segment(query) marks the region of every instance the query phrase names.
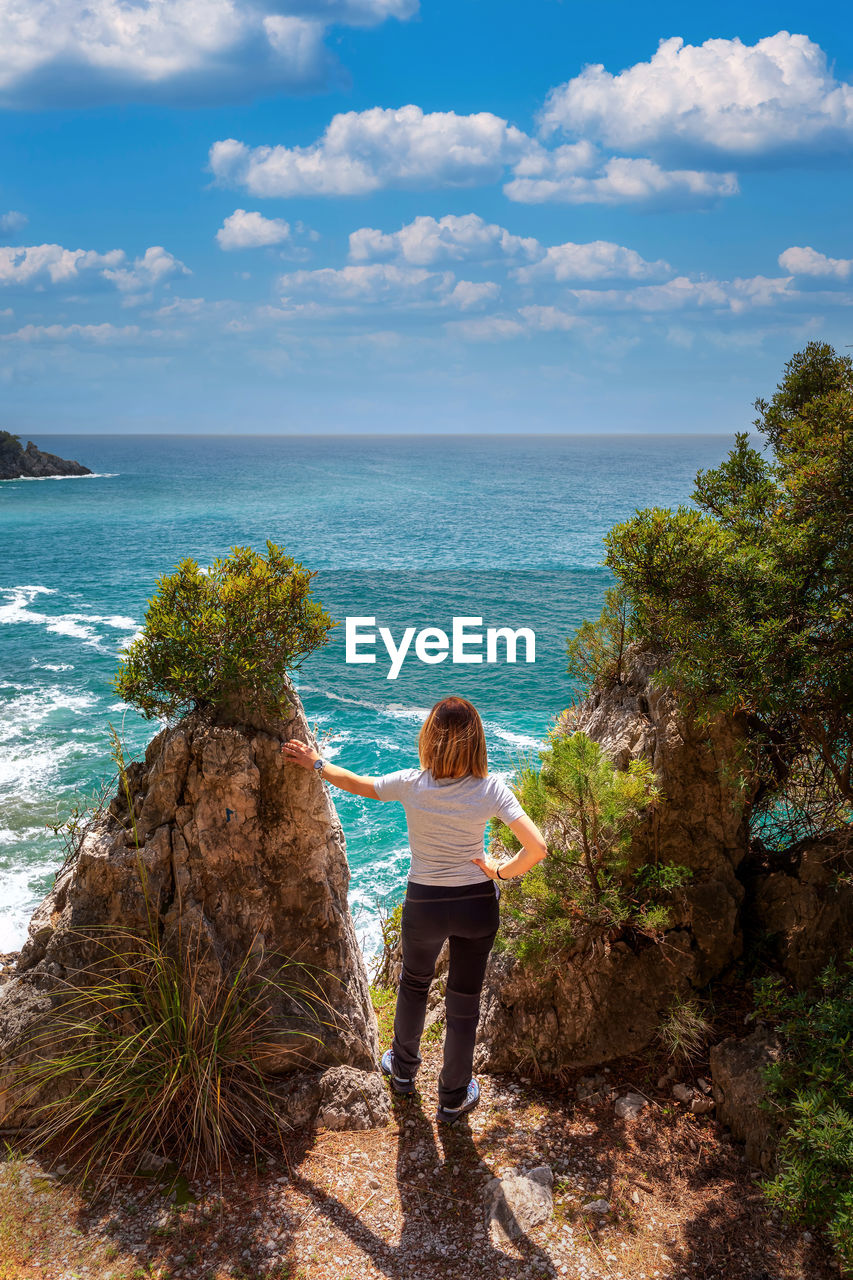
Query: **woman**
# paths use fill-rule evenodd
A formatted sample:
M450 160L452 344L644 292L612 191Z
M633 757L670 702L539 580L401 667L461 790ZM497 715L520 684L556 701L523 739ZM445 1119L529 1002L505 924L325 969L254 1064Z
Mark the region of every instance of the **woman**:
M439 1078L438 1119L450 1123L477 1105L480 1090L472 1070L480 998L487 962L499 925L498 888L489 884L520 876L547 855L543 836L506 785L497 777L488 775L486 744L482 722L474 706L464 698L447 697L434 705L421 729L418 742L421 770L407 769L374 778L358 775L321 759L317 751L295 740L281 747L290 763L317 770L325 780L352 794L385 801L399 801L405 808L412 859L402 917L402 973L398 993L392 1047L382 1056L382 1068L396 1093L411 1094L421 1058L419 1051L428 993L438 955L446 939L450 939L446 1002L446 1031L443 1068ZM502 818L522 844L521 851L503 864L484 852L484 828L493 815Z

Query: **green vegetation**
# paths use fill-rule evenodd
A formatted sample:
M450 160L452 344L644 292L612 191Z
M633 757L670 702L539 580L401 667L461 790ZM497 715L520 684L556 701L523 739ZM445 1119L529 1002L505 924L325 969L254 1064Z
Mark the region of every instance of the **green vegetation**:
M606 562L618 580L597 623L584 625L569 643L570 669L587 683L619 679L625 641L637 641L663 658L667 677L692 694L705 715L723 710L741 715L759 782L755 814L765 840L778 845L838 828L850 820L853 792L853 361L814 341L787 363L782 381L770 401L757 400L755 426L765 439L763 452L751 445L747 432L739 433L727 459L717 468L698 473L690 507L642 510L606 535Z
M853 1274L853 952L841 970L831 963L822 973L814 992L790 994L778 978L765 978L756 983L758 1014L773 1023L781 1034L785 1048L784 1056L765 1070L765 1078L772 1105L785 1127L778 1151L778 1173L764 1185L771 1202L804 1226L825 1227L836 1249L845 1275Z
M674 1000L666 1012L658 1029L657 1036L672 1058L678 1057L690 1063L700 1055L707 1045L713 1030L712 1024L706 1017L698 1001L693 996L686 999L678 998Z
M213 974L197 939L169 952L153 931L148 937L119 930L81 935L93 958L88 967L75 975L75 985L65 984L60 1003L23 1047L31 1061L18 1069L19 1082L32 1098L47 1097L35 1110L37 1123L31 1138L34 1150L47 1146L98 1179L136 1171L147 1151L173 1162L193 1176L201 1168L221 1171L239 1153L267 1153L286 1127L278 1112L269 1070L289 1061L292 1069L303 1063L308 1040L318 1039L323 993L297 967L283 963L275 976L261 975L254 957L247 957L232 975ZM272 1002L286 1003L298 1027L285 1038L272 1019Z
M190 710L225 711L249 707L278 712L287 704L288 675L309 653L328 642L328 631L336 624L310 595L313 576L283 550L268 540L265 555L245 547L237 547L205 571L192 559L184 559L172 574L163 576L148 607L142 634L131 645L114 683L120 696L147 717L176 717Z
M287 1128L279 1113L271 1076L304 1064L308 1042L321 1040L323 1023L335 1019L319 974L284 958L272 973L271 958L252 949L232 971L224 972L201 932L181 933L167 945L149 897L147 874L142 860L126 761L119 734L111 727L112 754L128 813L147 918L147 932L107 927L76 930L75 942L88 963L57 983L58 1000L18 1047L23 1063L14 1069L19 1087L33 1101L36 1124L29 1138L33 1149L50 1148L97 1181L136 1171L148 1152L194 1175L202 1168L222 1172L238 1153L268 1154Z
M520 957L553 966L587 938L627 924L643 932L655 933L666 926L670 917L669 900L692 874L685 867L647 866L631 879L626 862L633 834L644 812L661 798L649 763L636 759L625 771L617 769L598 745L581 732L567 735L558 727L550 734L547 747L540 753L541 770L525 765L511 784L525 810L545 834L549 856L521 878L509 883L502 896L505 912L519 927L510 929L502 943ZM508 827L499 821L492 822L493 842L514 852L521 846Z

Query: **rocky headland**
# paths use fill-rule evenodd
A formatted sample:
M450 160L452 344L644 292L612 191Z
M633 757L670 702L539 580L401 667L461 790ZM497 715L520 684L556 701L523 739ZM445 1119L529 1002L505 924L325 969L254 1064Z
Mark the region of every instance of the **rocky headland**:
M0 431L0 480L92 475L92 471L78 462L66 460L56 455L41 450L30 440L24 449L17 435L4 431Z
M621 769L638 757L650 760L665 796L635 836L631 863L672 859L692 869L670 925L657 942L627 930L585 948L547 977L506 950L493 956L484 992L478 1060L484 1102L458 1133L440 1133L421 1101L391 1099L377 1069L379 1047L388 1041L392 1006L371 994L348 907L345 840L330 793L314 774L286 768L279 746L290 737L312 740L297 694L282 719L238 713L212 721L196 712L158 734L78 840L76 851L31 921L28 941L0 987L0 1129L22 1135L46 1097L22 1096L15 1075L38 1028L91 961L91 940L100 928L154 929L173 948L191 944L201 981L214 985L248 954L271 976L285 956L321 978L330 1005L295 1063L291 1044L305 1010L272 1000L273 1035L268 1063L292 1136L283 1165L236 1174L231 1184L196 1181L184 1216L153 1194L139 1218L84 1206L74 1185L48 1181L55 1217L85 1223L86 1253L70 1228L55 1266L45 1261L38 1274L54 1277L118 1252L127 1267L164 1265L169 1276L202 1277L233 1254L224 1275L325 1277L331 1274L420 1280L541 1274L703 1276L724 1280L750 1274L795 1279L835 1274L831 1255L818 1239L771 1220L753 1178L774 1168L778 1131L764 1107L763 1067L780 1051L772 1029L754 1022L744 993L743 959L759 947L796 986L853 943L853 891L833 871L850 860L849 840L804 846L784 867L754 857L747 834L753 784L737 784L743 729L735 717L700 725L684 699L656 679L656 659L635 649L627 655L622 678L588 697L564 725L593 737ZM691 1063L669 1064L657 1032L672 1001L705 992L711 982L717 1006L712 1044ZM443 974L439 965L429 1013L421 1089L431 1099L440 1062ZM33 1161L0 1174L0 1207L18 1214L13 1186L46 1177ZM400 955L386 957L386 974L393 980Z

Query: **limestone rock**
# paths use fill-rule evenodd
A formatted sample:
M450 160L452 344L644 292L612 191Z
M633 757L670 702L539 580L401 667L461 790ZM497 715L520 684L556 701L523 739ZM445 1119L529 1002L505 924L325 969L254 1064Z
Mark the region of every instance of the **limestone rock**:
M350 1067L337 1067L325 1072L321 1079L321 1094L317 1117L318 1123L329 1129L367 1130L383 1125L391 1119L391 1107L387 1091L377 1073L360 1070Z
M632 843L630 866L657 860L690 867L694 877L674 905L672 925L660 944L627 931L613 940L601 939L594 948L568 957L558 972L544 975L534 965L517 963L509 953L493 955L487 975L476 1063L480 1069L511 1070L527 1060L546 1073L565 1068L581 1068L640 1051L651 1042L670 1003L718 975L742 950L738 909L745 893L736 873L746 853L751 784L741 791L735 784L735 763L742 754L742 731L736 719L720 717L704 729L695 724L686 701L654 678L659 663L634 646L626 653L622 682L595 693L575 709L565 731L581 730L602 746L620 769L641 757L651 762L665 799L646 817Z
M525 1235L530 1229L547 1221L553 1216L553 1173L550 1166L544 1165L533 1169L526 1175L511 1174L501 1178L493 1178L485 1184L484 1193L486 1200L486 1228L491 1232L493 1241L499 1248L503 1239L513 1240Z
M614 1108L616 1116L620 1118L633 1118L640 1114L648 1104L648 1100L642 1095L633 1092L629 1092L616 1100Z
M773 1031L760 1027L749 1036L742 1039L729 1038L712 1047L710 1053L713 1092L718 1120L729 1127L734 1137L745 1143L745 1155L749 1162L766 1171L773 1170L779 1130L772 1113L760 1105L767 1095L762 1076L763 1069L781 1055L781 1042Z
M839 964L853 945L853 832L846 830L830 838L818 841L805 841L792 850L784 865L775 870L773 858L766 858L762 865L751 867L746 878L748 927L768 939L773 957L786 976L800 989L808 987L832 959Z
M349 877L343 832L326 787L316 774L286 764L280 748L286 739L312 740L296 691L292 691L287 719L247 716L228 723L213 723L196 713L155 736L142 761L128 769L132 814L121 791L88 831L77 856L33 916L30 933L11 980L0 987L0 1064L27 1031L38 1026L61 984L75 981L91 956L92 938L111 928L147 933L149 915L167 946L193 948L200 982L221 980L250 955L260 977L284 974L302 993L271 995L276 1037L268 1058L271 1071L286 1073L294 1068L293 1035L307 1021L307 1003L313 1001L312 1040L298 1040L299 1064L307 1069L348 1067L371 1073L378 1055L376 1024L347 899ZM0 1065L0 1088L7 1087L0 1123L6 1128L26 1122ZM362 1092L374 1102L357 1102L363 1114L383 1111L363 1080ZM325 1098L332 1116L342 1092Z

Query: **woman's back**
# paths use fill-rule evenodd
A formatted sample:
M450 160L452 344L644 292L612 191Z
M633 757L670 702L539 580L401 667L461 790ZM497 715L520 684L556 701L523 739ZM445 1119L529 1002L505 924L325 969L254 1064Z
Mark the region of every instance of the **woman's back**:
M496 815L509 824L523 814L522 806L499 776L479 777L469 774L462 777L435 779L430 770L407 769L375 778L376 795L383 801L398 801L404 805L412 857L409 878L414 883L438 885L463 885L490 878L471 861L483 855L485 826Z

